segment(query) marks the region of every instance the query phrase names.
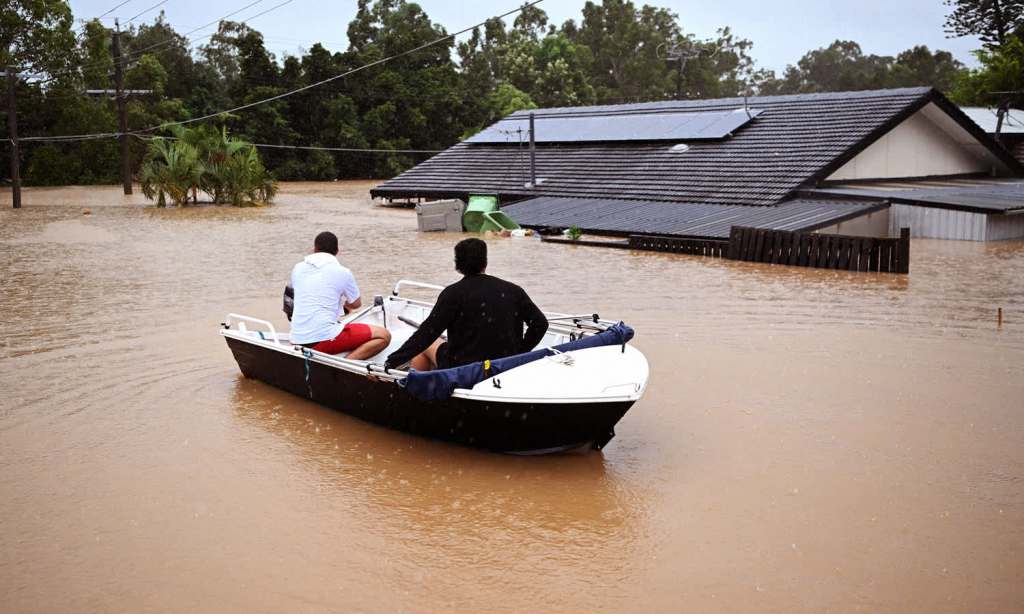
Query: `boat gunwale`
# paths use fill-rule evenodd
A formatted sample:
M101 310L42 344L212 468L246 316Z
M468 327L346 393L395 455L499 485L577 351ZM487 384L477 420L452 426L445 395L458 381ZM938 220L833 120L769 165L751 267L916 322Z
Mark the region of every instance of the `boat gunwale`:
M397 386L397 381L406 377L409 372L392 370L385 372L381 368L371 371L369 367L374 364L366 361L357 361L320 352L275 339L257 338L252 334L259 331L244 331L222 328L219 333L224 337L230 338L253 345L324 365L365 377L374 377L381 380L388 380ZM646 388L646 381L631 393L623 395L607 395L583 397L555 397L548 395L541 397L518 396L514 397L486 395L469 389L459 388L453 392L452 397L473 401L488 402L530 403L556 404L560 403L577 404L636 402L641 398Z

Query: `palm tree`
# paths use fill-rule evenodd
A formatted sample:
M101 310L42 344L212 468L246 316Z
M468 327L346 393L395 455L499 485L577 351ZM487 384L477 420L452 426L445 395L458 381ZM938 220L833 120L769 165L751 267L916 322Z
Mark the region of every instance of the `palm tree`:
M158 206L165 206L165 195L177 204L185 204L190 190L195 201L200 190L209 195L214 203L228 203L238 206L269 202L277 192L277 182L264 166L255 147L245 141L229 136L225 127L218 131L207 127L188 129L179 125L171 128L174 140L153 139L140 176L144 193L149 199L158 198Z
M183 141L170 141L158 137L151 141L140 175L140 181L143 193L149 199L157 198L158 206L166 206L167 197L177 206L187 205L189 192L198 186L203 172L203 166L200 160L199 152L195 146Z

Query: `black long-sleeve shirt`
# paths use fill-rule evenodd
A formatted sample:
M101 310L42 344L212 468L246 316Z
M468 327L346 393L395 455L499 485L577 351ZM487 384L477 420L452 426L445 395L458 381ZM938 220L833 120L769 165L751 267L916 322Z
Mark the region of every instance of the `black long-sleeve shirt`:
M443 290L430 314L421 324L418 330L397 350L388 356L385 364L390 368L402 365L427 348L447 329L448 335L447 355L452 367L489 359L495 359L530 351L541 341L548 327L547 319L522 288L514 284L485 274L467 276ZM524 324L528 327L524 336Z

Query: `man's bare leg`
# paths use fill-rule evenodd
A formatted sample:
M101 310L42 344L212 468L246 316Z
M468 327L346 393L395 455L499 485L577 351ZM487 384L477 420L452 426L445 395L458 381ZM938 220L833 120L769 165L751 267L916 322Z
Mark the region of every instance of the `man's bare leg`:
M412 359L410 364L411 368L421 371L425 371L434 370L438 368L436 354L438 349L443 342L441 339L438 339L424 351Z
M381 327L370 325L371 335L371 339L350 352L346 357L353 360L365 360L370 358L383 351L389 344L391 340L391 335L389 331Z

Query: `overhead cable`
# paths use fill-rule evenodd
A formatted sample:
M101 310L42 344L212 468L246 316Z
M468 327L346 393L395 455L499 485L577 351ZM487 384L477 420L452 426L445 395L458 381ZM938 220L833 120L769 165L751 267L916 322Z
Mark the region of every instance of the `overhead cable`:
M299 150L330 151L348 153L386 153L409 154L434 154L443 152L444 150L410 149L357 148L331 147L257 143L246 143L254 147L263 148ZM150 136L138 134L131 134L140 140L147 142L159 139L174 140L180 140L176 137L154 136Z
M536 0L525 5L461 30L438 38L408 50L382 58L328 78L273 96L228 109L185 120L164 123L134 132L150 132L176 125L184 125L251 108L288 97L307 90L315 88L364 70L420 51L485 25L493 19L500 19L520 12L538 4L544 0Z
M215 32L196 39L187 39L189 35L217 24L266 0L255 0L210 22L179 35L175 34L162 41L137 50L133 50L123 56L122 62L126 63L135 61L143 54L150 51L176 42L178 36L184 37L185 44L213 36ZM102 68L107 62L94 62L94 63L64 70L57 72L49 78L37 83L47 83L55 80L59 75L78 70L87 70L91 68ZM284 0L284 1L247 18L243 24L293 2L295 0Z
M438 38L411 49L382 58L320 81L287 91L283 93L224 110L189 119L164 123L146 128L127 132L127 134L142 134L178 125L185 125L244 110L291 96L323 85L375 66L412 54L483 26L493 19L501 19L520 12L542 2L544 0L535 0L517 8L491 18L477 24ZM32 140L40 140L44 138L65 138L94 137L98 135L89 134L85 135L66 135L62 137L36 137ZM120 133L106 133L99 137L120 136Z
M133 1L134 0L124 0L95 18L97 20L102 18L120 8Z
M129 24L137 18L161 6L170 0L160 0L160 1L146 9L135 15L129 19L125 21L125 24Z

